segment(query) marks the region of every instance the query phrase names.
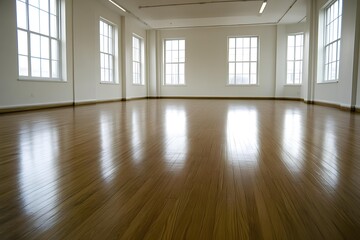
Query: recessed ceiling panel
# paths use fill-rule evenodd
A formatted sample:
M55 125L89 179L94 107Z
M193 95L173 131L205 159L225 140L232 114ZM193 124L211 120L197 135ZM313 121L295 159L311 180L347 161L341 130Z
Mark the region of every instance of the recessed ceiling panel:
M112 0L129 11L129 13L140 19L152 28L194 27L199 26L219 26L230 25L253 24L297 23L306 17L306 0L267 0L267 5L263 13L259 14L260 7L263 1L261 0L168 0ZM99 0L103 2L108 0Z

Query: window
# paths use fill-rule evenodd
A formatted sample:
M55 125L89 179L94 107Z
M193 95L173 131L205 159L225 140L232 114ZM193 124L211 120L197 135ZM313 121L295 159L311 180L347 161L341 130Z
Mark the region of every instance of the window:
M325 16L324 47L324 81L326 82L337 81L339 77L339 69L340 51L341 33L342 11L342 0L337 0L325 9Z
M109 83L113 83L115 82L114 77L114 62L115 58L114 51L115 46L114 45L114 26L104 20L100 19L100 60L101 82Z
M144 81L142 67L143 67L142 60L142 42L141 38L137 37L138 36L133 36L133 84L144 85Z
M295 35L290 35L288 36L287 45L287 77L286 84L301 84L302 82L303 57L303 38L304 40L303 34L293 34Z
M258 48L258 37L232 37L228 39L228 46L229 76L228 85L244 85L257 84L257 70Z
M60 25L60 13L59 0L16 0L17 14L17 33L18 55L18 71L20 79L32 79L59 80L61 77L61 57L60 50L61 46Z
M164 84L167 85L181 85L185 84L185 40L165 40L165 79Z

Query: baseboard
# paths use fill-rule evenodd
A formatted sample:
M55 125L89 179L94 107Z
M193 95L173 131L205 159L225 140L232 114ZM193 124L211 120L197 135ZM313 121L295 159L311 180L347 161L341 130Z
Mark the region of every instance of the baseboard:
M128 101L141 100L148 99L148 97L133 97L129 98L125 98L121 100L123 101Z
M276 98L272 97L231 97L213 96L161 96L157 98L164 99L203 99L226 100L276 100Z
M12 106L1 108L0 109L0 113L7 113L16 112L27 111L44 109L53 108L66 107L71 106L74 104L71 102L64 102L60 103L54 103L40 104L26 105L16 106Z
M305 101L304 99L304 102L308 104L312 104L322 106L333 108L335 108L344 111L353 112L357 112L356 108L355 106L345 105L333 103L322 101Z
M112 102L117 102L122 100L121 98L119 99L98 100L90 100L74 102L53 103L44 104L24 105L18 106L14 106L2 108L0 108L0 113L6 113L17 112L26 111L37 110L53 108L76 106L88 105L105 103Z
M93 100L79 101L74 103L75 106L88 105L98 104L105 103L116 102L123 101L123 99L122 98L119 98L115 99L111 99L97 100Z

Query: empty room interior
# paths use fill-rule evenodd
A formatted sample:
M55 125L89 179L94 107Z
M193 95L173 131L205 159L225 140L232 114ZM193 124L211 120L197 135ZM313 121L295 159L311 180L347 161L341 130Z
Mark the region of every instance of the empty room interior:
M0 239L358 239L360 235L360 48L360 2L356 0L32 0L0 0Z

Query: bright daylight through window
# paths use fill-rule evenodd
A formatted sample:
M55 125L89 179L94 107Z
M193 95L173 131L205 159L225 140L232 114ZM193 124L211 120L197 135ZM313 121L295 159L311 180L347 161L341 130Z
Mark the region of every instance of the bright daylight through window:
M258 63L257 65L258 55L258 37L230 37L228 40L228 58L229 74L228 85L246 85L257 84L257 71Z
M337 81L339 78L339 68L340 56L341 34L342 10L342 0L337 0L325 9L325 20L324 43L325 41L324 49L325 53L324 56L325 57L324 62L324 81L326 82Z
M16 0L17 10L17 30L18 52L18 71L20 79L39 79L58 80L61 78L60 43L60 21L59 17L60 13L59 2L58 0Z
M142 43L141 38L137 37L138 36L133 36L133 84L142 85L144 85L144 80L142 72Z
M287 77L286 84L301 84L302 82L303 60L303 44L304 40L303 34L293 34L295 35L290 35L288 36L287 45Z
M100 20L100 62L101 78L101 82L113 83L114 81L114 62L115 58L114 53L114 27L109 23L103 20Z
M167 85L184 85L185 83L185 40L165 40L165 79L164 84Z

